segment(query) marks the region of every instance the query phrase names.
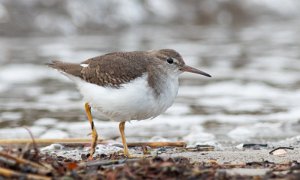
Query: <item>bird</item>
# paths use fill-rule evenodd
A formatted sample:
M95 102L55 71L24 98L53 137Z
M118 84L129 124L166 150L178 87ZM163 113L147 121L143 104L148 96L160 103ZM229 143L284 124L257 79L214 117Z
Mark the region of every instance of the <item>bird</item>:
M86 60L80 63L74 63L55 60L46 65L57 70L66 76L74 82L83 97L86 114L90 124L92 133L92 138L91 147L89 155L90 159L94 155L98 137L91 112L91 109L95 110L112 121L119 122L119 129L123 146L123 152L126 157L130 157L125 134L125 123L132 120L140 120L153 119L167 110L173 103L178 93L179 83L179 75L185 72L193 73L211 77L211 75L205 72L190 66L186 65L181 55L176 51L172 49L161 49L157 50L122 52L114 52L94 57Z

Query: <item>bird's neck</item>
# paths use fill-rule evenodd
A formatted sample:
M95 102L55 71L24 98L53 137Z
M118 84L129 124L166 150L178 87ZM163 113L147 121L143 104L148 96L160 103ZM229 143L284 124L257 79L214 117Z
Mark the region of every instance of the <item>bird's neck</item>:
M166 91L171 91L175 90L177 96L178 84L178 79L179 75L175 73L168 73L165 71L158 68L156 68L148 72L148 84L153 90L156 97L158 97L165 94L165 93L169 93Z

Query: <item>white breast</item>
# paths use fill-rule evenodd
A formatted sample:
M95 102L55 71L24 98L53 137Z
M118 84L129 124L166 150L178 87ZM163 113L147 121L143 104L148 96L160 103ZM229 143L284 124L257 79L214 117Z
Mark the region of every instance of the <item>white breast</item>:
M93 84L84 81L80 79L75 77L71 78L77 85L86 102L88 102L92 107L100 112L112 120L117 121L142 120L155 117L167 110L173 103L178 91L178 77L167 77L170 79L165 79L163 85L161 93L157 97L154 93L153 89L149 87L147 80L148 77L146 73L145 75L134 80L129 83L125 84L119 88L103 87Z

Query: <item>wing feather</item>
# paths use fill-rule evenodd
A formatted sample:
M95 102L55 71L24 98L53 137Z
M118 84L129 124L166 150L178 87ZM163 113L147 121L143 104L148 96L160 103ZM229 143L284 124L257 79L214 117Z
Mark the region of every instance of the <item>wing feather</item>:
M90 83L100 85L98 86L103 86L120 87L122 84L127 83L138 77L140 77L146 72L147 68L147 55L144 54L144 52L140 52L122 52L110 53L105 55L92 58L85 61L79 64L61 62L59 61L54 61L48 64L49 66L64 72L80 78ZM81 66L82 63L85 66Z

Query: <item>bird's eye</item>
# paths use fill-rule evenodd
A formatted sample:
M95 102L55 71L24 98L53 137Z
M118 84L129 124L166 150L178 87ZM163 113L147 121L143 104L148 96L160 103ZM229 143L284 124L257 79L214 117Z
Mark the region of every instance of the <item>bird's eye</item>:
M172 58L168 58L167 61L169 64L173 64L174 62L174 60Z

